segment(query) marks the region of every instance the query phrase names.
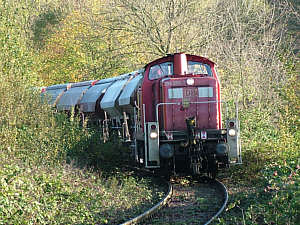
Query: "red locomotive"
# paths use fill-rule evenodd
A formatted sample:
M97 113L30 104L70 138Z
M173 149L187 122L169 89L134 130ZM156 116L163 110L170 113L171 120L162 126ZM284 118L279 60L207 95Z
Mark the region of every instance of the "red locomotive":
M223 102L220 95L220 84L216 72L214 63L208 59L203 57L181 53L176 53L156 60L148 64L141 70L111 78L101 80L50 86L44 89L43 95L50 94L49 102L59 110L69 111L74 108L85 118L100 120L103 131L103 138L107 139L112 131L118 131L123 141L131 144L135 161L146 168L159 168L176 170L187 169L196 174L204 172L215 178L218 168L242 162L239 132L239 122L237 118L226 120L222 128L222 112L221 107Z

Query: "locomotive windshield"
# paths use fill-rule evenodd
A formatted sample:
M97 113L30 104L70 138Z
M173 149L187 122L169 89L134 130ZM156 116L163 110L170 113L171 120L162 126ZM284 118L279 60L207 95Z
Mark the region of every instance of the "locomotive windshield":
M212 72L210 66L210 65L199 62L193 61L188 61L188 73L191 74L202 74L210 76L212 76Z
M166 62L164 63L158 64L151 67L149 73L149 80L153 80L161 78L166 76L173 75L173 63L171 62Z

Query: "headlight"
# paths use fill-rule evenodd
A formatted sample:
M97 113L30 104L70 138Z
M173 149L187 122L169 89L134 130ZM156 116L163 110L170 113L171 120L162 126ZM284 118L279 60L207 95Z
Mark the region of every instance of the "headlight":
M223 135L227 133L227 131L225 130L221 130L221 134L223 134Z
M230 137L231 136L235 136L236 135L236 131L233 129L229 129L228 133Z
M154 131L151 131L150 134L150 138L154 139L158 137L158 133Z
M187 82L187 85L194 85L194 79L192 78L188 78L186 82Z

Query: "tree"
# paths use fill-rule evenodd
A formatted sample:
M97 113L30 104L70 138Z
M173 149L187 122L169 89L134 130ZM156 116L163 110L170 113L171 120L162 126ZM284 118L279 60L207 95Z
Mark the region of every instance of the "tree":
M124 34L110 28L111 27L104 11L105 6L105 2L100 0L85 2L73 2L63 6L69 10L61 10L67 12L52 32L44 41L44 46L39 50L40 58L40 67L39 72L46 85L60 83L71 82L75 82L92 79L99 79L127 72L132 68L130 62L130 55L124 54L124 49L128 42L132 41L132 38L124 37Z
M286 28L290 8L288 2L278 2L271 5L266 2L261 0L253 1L248 1L236 0L232 1L220 0L214 5L215 17L210 16L209 19L212 28L210 32L213 45L207 46L206 51L219 63L222 70L222 78L225 95L230 98L236 98L241 101L243 107L254 105L260 110L264 109L271 104L279 102L277 91L287 80L286 74L283 68L283 64L280 60L280 55L285 47L287 47L286 53L290 54L290 47L283 45L287 43Z
M139 53L148 55L151 58L164 55L178 51L185 51L189 52L194 50L198 46L202 46L207 44L207 33L205 33L205 8L213 1L201 1L201 5L198 0L176 0L158 1L152 0L148 1L140 0L136 1L126 0L114 0L110 8L110 12L115 12L115 16L111 18L114 25L114 29L120 30L120 32L126 32L130 35L134 36L134 45L140 45Z

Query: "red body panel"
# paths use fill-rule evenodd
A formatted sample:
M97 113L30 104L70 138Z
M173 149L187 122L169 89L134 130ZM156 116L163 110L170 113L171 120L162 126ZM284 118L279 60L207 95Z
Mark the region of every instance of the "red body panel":
M167 131L181 131L187 129L186 122L187 118L195 117L196 121L196 128L201 129L218 129L219 125L218 110L217 97L217 83L214 77L205 77L193 78L195 83L191 86L187 85L187 78L175 78L162 81L162 96L163 102L168 103L179 103L179 105L176 104L160 106L164 109L160 111L164 116L160 115L160 124L163 125L163 129ZM211 90L207 94L199 96L199 88L206 91ZM172 90L176 90L178 92L177 95L183 95L176 98L172 98ZM207 102L209 101L215 101L210 103L199 103L202 102Z
M214 63L206 58L198 56L179 53L176 54L167 56L154 61L146 65L142 87L142 97L141 101L145 106L145 111L142 111L142 117L145 117L145 122L151 122L156 121L156 105L165 102L178 102L182 103L182 99L176 99L178 98L170 99L168 97L168 89L172 87L176 88L179 87L184 87L183 96L184 101L196 102L211 101L217 101L217 103L189 105L189 107L183 110L182 107L177 105L160 107L159 123L160 127L166 130L186 130L185 118L196 116L197 128L202 129L221 129L221 121L220 86L218 78L214 69ZM163 63L166 62L172 62L174 68L173 75L155 80L149 80L148 76L151 66ZM191 74L186 74L187 66L187 61L193 61L207 64L211 67L212 76L195 75ZM211 87L213 90L213 97L197 97L197 88L202 86L205 87ZM187 78L194 78L196 83L192 86L188 86L186 82ZM169 83L170 87L166 87L166 83L168 78L170 79ZM160 110L164 109L164 115ZM195 94L189 94L189 92L193 93Z
M152 62L147 65L146 65L142 87L142 102L145 106L145 112L143 112L143 116L145 116L145 121L147 122L151 122L155 121L155 105L160 102L159 80L149 80L148 78L149 70L152 65L158 64L164 62L173 62L173 58L172 56L168 56Z

